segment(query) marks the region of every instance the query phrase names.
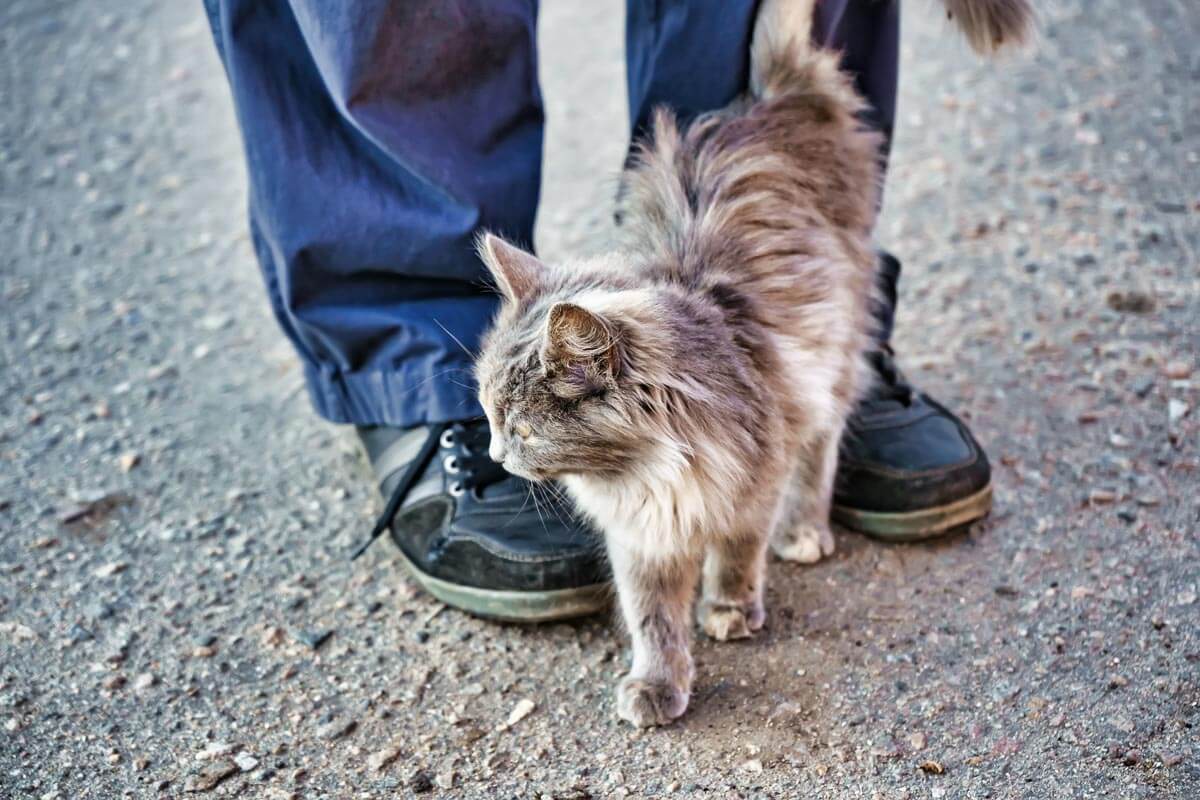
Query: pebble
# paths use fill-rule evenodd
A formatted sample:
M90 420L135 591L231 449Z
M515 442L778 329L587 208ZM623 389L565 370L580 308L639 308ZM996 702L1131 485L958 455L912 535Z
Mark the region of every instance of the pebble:
M1111 292L1107 296L1106 301L1109 308L1122 313L1149 313L1155 309L1156 303L1153 296L1143 291L1137 290L1120 290Z
M127 452L120 455L118 459L118 465L123 472L129 472L141 463L141 454L134 452Z
M111 691L119 689L125 685L127 680L123 674L115 674L106 678L102 683L103 688Z
M86 641L91 640L95 638L92 632L78 624L73 624L68 633L67 640L68 644L73 645Z
M429 792L435 788L433 781L428 774L422 770L418 770L408 779L408 786L411 791L419 794Z
M310 629L305 629L294 632L293 636L298 641L304 644L313 650L317 650L329 640L334 633L333 629L314 630Z
M1189 362L1178 360L1167 362L1163 370L1165 376L1172 380L1185 380L1192 374L1192 367Z
M317 731L319 737L326 740L333 740L341 738L353 732L357 726L357 720L350 718L335 718L330 721L320 726Z
M509 715L506 721L497 728L502 731L509 729L524 719L532 713L536 706L534 702L528 698L524 698L518 702Z
M101 578L110 577L125 570L128 565L124 562L112 562L102 566L95 570L94 575Z
M234 756L233 760L237 767L243 772L249 772L255 769L260 764L259 760L249 753L242 752Z
M1148 396L1155 386L1154 380L1149 377L1143 377L1134 381L1131 387L1136 396L1143 399Z
M210 791L223 781L239 771L237 766L232 761L225 759L219 759L206 764L196 772L189 776L185 784L185 791L192 792L201 792Z
M1190 406L1184 402L1173 398L1168 401L1168 421L1173 424L1183 419L1190 411Z
M157 679L155 675L146 671L136 676L133 682L134 689L140 691L144 691L155 685Z
M384 770L391 764L397 760L404 752L404 743L408 741L408 737L397 737L390 742L386 747L371 754L368 758L368 766L373 770L378 772Z

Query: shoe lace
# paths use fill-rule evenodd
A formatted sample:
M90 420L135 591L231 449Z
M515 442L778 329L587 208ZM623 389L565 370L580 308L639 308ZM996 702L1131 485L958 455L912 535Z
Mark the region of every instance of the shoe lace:
M890 345L884 344L877 349L871 352L868 357L877 376L864 402L870 405L898 402L907 407L912 404L914 391L901 370L895 363L895 355Z
M415 458L408 465L392 492L367 539L352 553L351 560L357 559L380 536L389 528L396 514L439 448L450 451L445 460L446 471L457 476L450 488L452 494L459 495L469 491L480 500L484 489L510 478L509 472L489 458L490 432L486 418L479 418L461 422L443 423L433 426Z

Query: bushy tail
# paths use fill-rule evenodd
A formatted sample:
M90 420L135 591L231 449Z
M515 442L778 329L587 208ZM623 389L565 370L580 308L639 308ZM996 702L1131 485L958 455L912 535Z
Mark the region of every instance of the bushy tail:
M836 61L832 55L811 43L816 0L761 0L751 45L750 91L757 99L767 99L781 91L792 89L838 91L839 96L844 82L829 70L836 70ZM976 51L987 55L1006 46L1024 43L1031 34L1035 17L1031 0L942 0L949 17L955 21Z
M1031 34L1035 16L1031 0L942 0L948 16L955 21L975 50L983 54L989 54L1009 45L1017 45L1026 41Z
M861 104L845 75L839 72L837 54L820 48L811 41L816 0L761 0L751 42L750 63L750 92L757 100L768 100L784 92L801 92L830 98L846 109L857 109Z

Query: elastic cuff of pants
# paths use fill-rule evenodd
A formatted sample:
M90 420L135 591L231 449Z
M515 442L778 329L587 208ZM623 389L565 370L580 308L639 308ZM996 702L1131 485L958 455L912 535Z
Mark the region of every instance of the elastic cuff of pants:
M424 364L416 362L409 366L400 365L388 370L362 370L349 373L306 363L305 376L310 399L317 414L332 423L405 427L467 419L483 415L473 387L472 371L470 364Z

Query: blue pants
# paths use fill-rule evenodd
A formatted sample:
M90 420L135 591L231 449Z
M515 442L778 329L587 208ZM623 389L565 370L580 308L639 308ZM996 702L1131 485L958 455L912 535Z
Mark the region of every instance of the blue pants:
M250 231L274 313L303 361L309 392L318 414L333 422L408 426L480 415L472 384L470 355L496 307L472 247L474 233L483 227L531 244L540 180L544 116L536 69L535 0L204 0L229 81L248 160ZM723 106L744 88L755 0L628 0L627 47L630 116L636 128L659 103L687 115ZM844 61L873 105L873 124L890 134L894 114L899 0L820 0L817 36L844 51Z

